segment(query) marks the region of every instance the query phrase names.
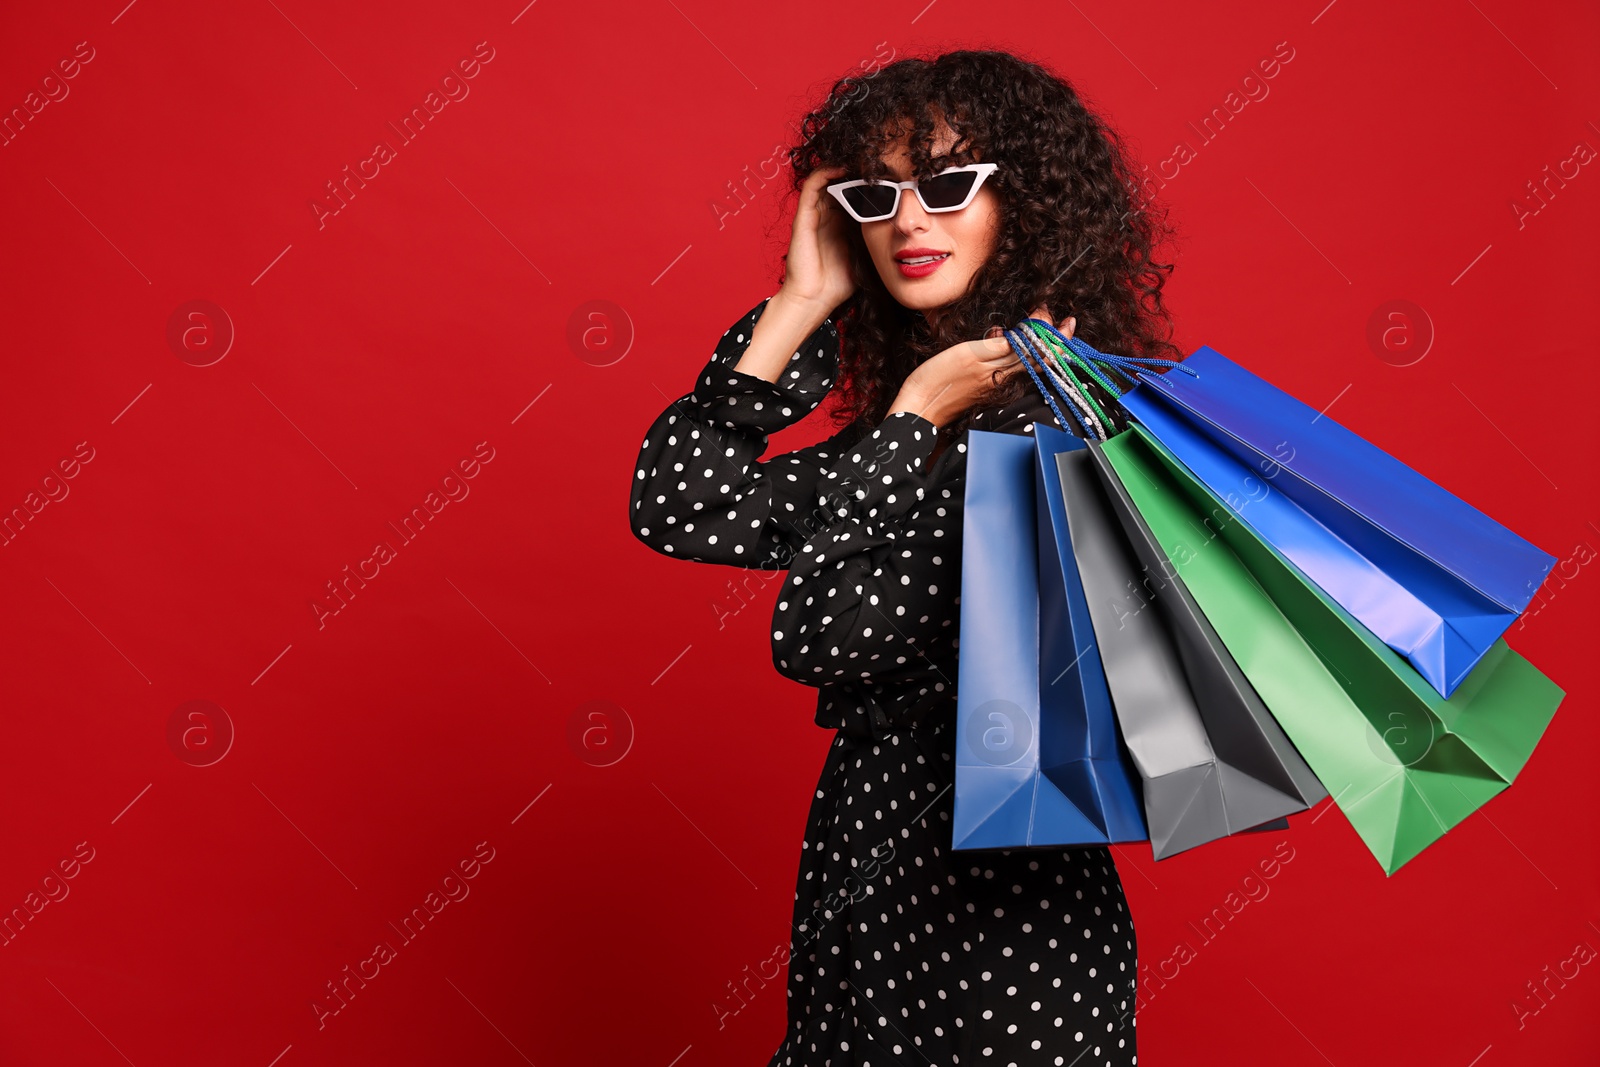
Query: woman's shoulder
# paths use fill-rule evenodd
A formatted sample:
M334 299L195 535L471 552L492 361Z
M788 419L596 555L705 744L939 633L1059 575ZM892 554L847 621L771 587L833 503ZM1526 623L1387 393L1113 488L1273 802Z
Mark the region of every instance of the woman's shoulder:
M1015 434L1032 433L1033 424L1038 421L1076 435L1079 431L1075 423L1069 426L1062 423L1036 387L1030 387L1017 398L984 407L974 413L968 425L968 429ZM1071 416L1063 409L1061 413L1070 420Z

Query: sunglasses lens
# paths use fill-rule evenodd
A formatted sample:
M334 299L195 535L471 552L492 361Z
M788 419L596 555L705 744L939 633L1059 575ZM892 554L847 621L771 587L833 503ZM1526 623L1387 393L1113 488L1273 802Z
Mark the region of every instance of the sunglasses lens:
M848 188L842 193L850 206L858 215L868 219L884 218L892 215L897 205L897 191L894 187L870 184Z
M934 176L920 183L918 187L922 199L930 210L953 209L965 201L979 180L979 173L972 171L961 171Z

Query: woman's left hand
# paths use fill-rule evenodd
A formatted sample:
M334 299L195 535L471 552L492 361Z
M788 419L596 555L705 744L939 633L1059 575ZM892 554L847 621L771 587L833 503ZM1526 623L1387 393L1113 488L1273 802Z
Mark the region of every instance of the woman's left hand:
M1022 361L1012 349L1000 328L995 327L984 340L960 343L930 358L915 369L902 386L889 413L912 411L940 427L955 420L977 403L995 384L1023 371ZM1064 337L1071 338L1076 319L1070 317L1065 324L1056 327ZM1043 307L1034 311L1032 317L1056 325Z

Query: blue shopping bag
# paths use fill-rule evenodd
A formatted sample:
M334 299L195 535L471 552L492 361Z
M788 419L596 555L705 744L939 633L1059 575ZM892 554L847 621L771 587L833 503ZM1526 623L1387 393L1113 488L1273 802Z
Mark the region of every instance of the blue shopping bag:
M1275 546L1331 597L1410 663L1442 695L1447 698L1527 605L1556 559L1368 441L1207 347L1201 347L1182 364L1192 372L1141 376L1144 383L1121 397L1127 410L1266 541Z
M1119 734L1082 587L1070 550L1054 451L1028 436L969 430L963 530L953 847L959 849L1101 844L1147 840L1138 773Z

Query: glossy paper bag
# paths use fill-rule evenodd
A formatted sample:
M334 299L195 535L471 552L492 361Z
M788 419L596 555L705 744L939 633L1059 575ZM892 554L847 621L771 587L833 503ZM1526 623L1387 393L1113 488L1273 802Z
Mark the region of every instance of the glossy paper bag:
M1406 659L1443 696L1449 696L1527 605L1555 562L1551 556L1353 432L1212 350L1202 346L1181 365L1188 371L1143 376L1144 383L1121 397L1127 411L1262 537L1365 626Z
M956 849L1102 844L1146 839L1136 770L1120 740L1075 568L1064 572L1048 508L1038 508L1042 464L1035 440L1026 436L972 430L968 435L962 563L953 844Z
M1120 733L1141 776L1145 816L1155 860L1160 860L1190 848L1305 810L1328 795L1260 700L1173 571L1164 566L1155 543L1103 459L1082 440L1042 424L1034 424L1040 451L1055 458L1056 478L1046 489L1065 565L1078 570Z
M1500 640L1446 701L1397 655L1222 503L1142 426L1099 446L1184 584L1247 678L1387 873L1393 872L1505 788L1527 761L1562 698L1563 691Z

